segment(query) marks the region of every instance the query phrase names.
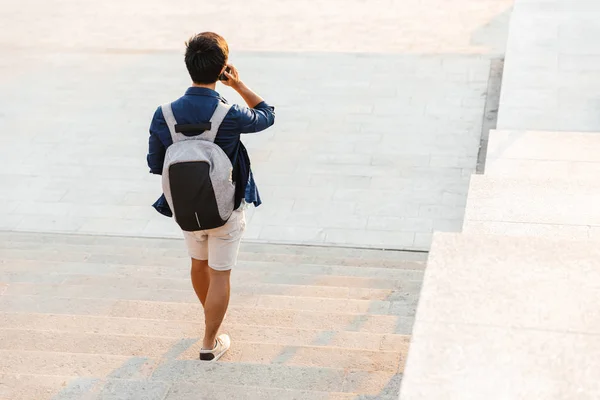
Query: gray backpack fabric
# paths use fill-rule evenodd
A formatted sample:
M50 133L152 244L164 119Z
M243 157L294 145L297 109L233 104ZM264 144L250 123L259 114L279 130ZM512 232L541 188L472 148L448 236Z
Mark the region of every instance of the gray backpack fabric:
M185 231L195 231L213 229L224 225L230 217L234 208L235 185L233 181L233 168L230 160L221 148L214 143L219 128L231 106L219 102L217 107L210 121L210 129L205 131L201 135L190 136L183 134L173 115L171 104L161 106L162 112L172 137L173 143L166 152L162 176L163 191L177 223Z

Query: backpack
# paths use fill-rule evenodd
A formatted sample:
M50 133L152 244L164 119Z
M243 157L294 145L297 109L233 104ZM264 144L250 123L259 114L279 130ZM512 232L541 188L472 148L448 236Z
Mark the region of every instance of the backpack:
M231 106L219 102L209 123L181 125L177 123L173 114L171 104L160 106L174 143L167 148L162 175L162 184L164 193L176 221L183 231L195 231L213 229L224 225L229 219L234 209L235 185L233 181L233 166L228 156L214 141L220 126Z

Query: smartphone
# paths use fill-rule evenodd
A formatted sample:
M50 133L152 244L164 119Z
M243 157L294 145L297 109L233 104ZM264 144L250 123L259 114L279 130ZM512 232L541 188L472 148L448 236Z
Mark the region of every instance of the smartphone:
M223 73L219 76L219 80L222 81L226 81L228 80L227 76ZM228 67L226 67L225 72L230 73L231 71L232 70Z

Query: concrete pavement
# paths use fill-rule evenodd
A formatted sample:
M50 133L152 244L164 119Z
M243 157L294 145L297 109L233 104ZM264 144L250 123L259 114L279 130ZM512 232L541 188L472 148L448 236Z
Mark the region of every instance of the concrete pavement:
M175 4L102 2L91 6L69 1L11 3L4 13L0 47L8 56L1 61L1 157L9 167L0 172L0 185L12 188L1 193L0 228L24 231L49 231L142 236L181 237L174 224L148 207L160 193L159 178L147 175L145 157L148 123L157 105L181 95L189 83L181 56L184 39L197 30L215 29L231 40L232 59L241 69L244 79L277 107L277 126L262 135L246 138L265 205L249 218L248 240L257 241L427 250L433 230L456 231L462 225L468 176L474 171L481 130L490 59L501 54L510 1L464 1L450 5L445 2L329 2L315 10L283 2L256 4L252 11L242 2L198 7L196 3L180 2ZM39 23L24 28L24 21L37 15ZM238 101L236 96L225 90L226 97ZM252 28L246 26L252 14Z

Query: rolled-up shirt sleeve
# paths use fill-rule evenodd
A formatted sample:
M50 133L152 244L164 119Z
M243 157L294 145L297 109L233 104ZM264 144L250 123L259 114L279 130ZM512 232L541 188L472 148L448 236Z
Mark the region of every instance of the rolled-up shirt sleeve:
M158 134L159 130L166 128L166 123L159 107L154 114L150 127L149 132L150 133L147 160L148 167L150 168L150 173L155 174L162 174L162 172L166 150L164 143L162 143Z
M275 121L275 108L263 101L253 108L237 106L233 106L237 108L236 112L238 127L240 133L254 133L262 131L273 125Z

